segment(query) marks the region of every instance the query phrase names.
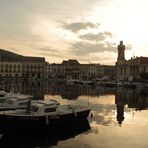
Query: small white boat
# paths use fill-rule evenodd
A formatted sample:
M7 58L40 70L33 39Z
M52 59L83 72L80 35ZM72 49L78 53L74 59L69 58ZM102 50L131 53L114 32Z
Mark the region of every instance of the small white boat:
M5 99L8 94L7 92L2 90L1 92L0 90L0 99Z
M21 94L19 93L7 92L3 90L1 91L0 92L0 102L2 102L7 99L15 97L16 98L20 99L24 99L33 98L33 97L34 96Z
M21 97L16 98L18 97L12 97L5 100L5 102L1 103L0 104L0 111L9 110L22 109L26 109L28 101L32 98L28 96L28 98L23 96L24 97L19 98ZM45 105L60 105L60 103L58 101L54 100L46 100L48 101L42 100L32 100L31 102L33 103L31 104L38 103Z

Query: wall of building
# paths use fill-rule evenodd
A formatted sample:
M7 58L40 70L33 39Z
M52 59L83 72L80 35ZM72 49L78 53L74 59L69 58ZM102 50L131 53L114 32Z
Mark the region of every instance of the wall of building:
M141 75L140 77L141 72L143 72L148 73L148 57L136 57L132 58L129 60L125 60L124 57L124 53L125 47L122 43L122 45L118 45L118 56L116 64L116 78L117 80L128 81L140 81L141 79Z
M67 60L69 61L64 61L60 64L49 64L48 67L48 78L56 78L73 79L78 79L87 80L102 77L106 76L111 77L111 78L115 76L115 66L102 65L98 64L81 64L76 60Z
M6 61L8 62L0 62L0 78L9 78L7 77L12 78L18 78L22 77L22 63L20 62L10 62Z

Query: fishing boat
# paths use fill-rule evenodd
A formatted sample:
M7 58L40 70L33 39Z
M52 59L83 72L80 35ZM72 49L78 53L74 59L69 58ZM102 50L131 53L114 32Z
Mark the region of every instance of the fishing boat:
M44 104L39 102L33 103L30 102L32 101L28 101L27 106L28 107L24 110L20 110L2 111L0 113L0 129L3 130L9 131L10 130L37 130L39 129L63 127L74 124L80 121L86 120L90 112L90 108L80 105L52 105Z

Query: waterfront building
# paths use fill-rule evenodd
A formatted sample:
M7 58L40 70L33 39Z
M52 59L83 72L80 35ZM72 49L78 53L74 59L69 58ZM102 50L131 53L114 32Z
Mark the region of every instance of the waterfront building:
M13 62L5 61L1 61L0 64L0 78L21 78L22 76L22 63L18 61L19 62Z
M87 80L95 78L107 76L113 78L115 75L115 66L104 65L96 64L80 64L77 60L73 59L68 59L70 60L65 60L60 64L54 64L56 63L50 64L48 66L48 78L57 78L72 79L76 79Z
M68 61L64 60L62 63L62 67L63 66L65 70L63 71L65 71L65 75L66 79L79 79L80 69L80 64L77 60L73 59L69 59Z
M134 57L129 60L125 60L124 54L125 46L124 44L123 46L123 41L120 41L120 44L118 46L118 56L116 64L116 78L117 80L130 81L136 81L141 80L141 73L148 73L148 57Z
M45 78L45 71L46 71L45 67L46 65L45 58L41 57L29 57L27 56L23 58L22 63L23 67L22 74L23 78L31 79L32 78Z
M28 79L37 78L41 78L41 79L46 77L46 65L47 65L44 57L32 57L19 55L12 52L7 51L2 49L0 49L0 77L3 78L7 77L12 78L10 77L17 78L23 78Z
M61 64L51 63L53 64L49 64L47 65L48 69L47 67L48 71L48 78L64 78L65 76L65 67Z
M50 64L46 62L44 57L36 57L24 56L20 55L1 49L0 50L0 77L3 78L8 77L28 79L42 79L46 78L63 79L76 79L89 80L101 77L107 76L113 78L114 75L115 77L115 66L103 65L91 63L92 64L81 64L75 59L64 60L61 64L55 64L57 63Z

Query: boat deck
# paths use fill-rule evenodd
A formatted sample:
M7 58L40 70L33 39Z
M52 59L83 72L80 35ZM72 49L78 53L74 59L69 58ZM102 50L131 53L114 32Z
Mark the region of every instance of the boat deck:
M56 107L56 111L44 113L37 112L31 111L29 112L25 112L27 111L23 109L22 111L21 109L19 110L20 109L14 110L6 111L2 111L1 110L0 115L2 114L4 115L4 114L12 116L38 116L53 115L59 115L63 114L64 116L64 114L75 113L82 111L88 110L88 107L77 105L60 105Z

